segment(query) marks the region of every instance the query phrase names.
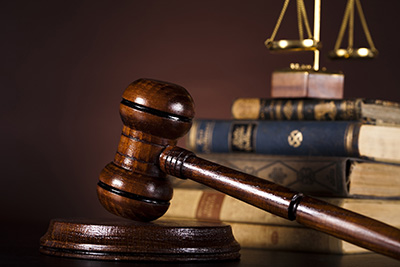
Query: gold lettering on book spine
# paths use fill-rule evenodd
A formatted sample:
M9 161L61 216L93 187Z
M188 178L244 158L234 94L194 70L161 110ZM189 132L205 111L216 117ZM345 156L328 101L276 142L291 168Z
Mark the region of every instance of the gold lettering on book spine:
M253 129L251 125L246 126L241 126L236 128L233 133L232 140L232 145L242 151L251 151L252 149L251 145L252 129Z
M210 153L211 149L212 135L215 124L215 122L210 122L205 125L204 129L198 129L198 127L197 123L192 125L192 130L190 131L194 131L193 130L198 133L197 138L191 139L193 143L194 142L195 142L195 146L192 145L192 148L199 147L201 148L202 152L206 153Z

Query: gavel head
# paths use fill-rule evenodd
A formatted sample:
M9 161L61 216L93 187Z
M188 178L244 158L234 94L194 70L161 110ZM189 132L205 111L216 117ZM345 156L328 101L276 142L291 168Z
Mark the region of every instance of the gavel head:
M146 79L139 79L128 86L123 94L120 106L120 113L123 123L123 127L120 142L113 162L109 163L101 172L97 189L99 200L106 209L116 215L135 220L144 221L151 221L163 215L169 207L169 201L172 197L172 186L164 173L159 168L158 163L161 152L169 145L175 145L178 139L187 133L191 126L191 121L194 116L194 104L190 95L183 87L169 83Z

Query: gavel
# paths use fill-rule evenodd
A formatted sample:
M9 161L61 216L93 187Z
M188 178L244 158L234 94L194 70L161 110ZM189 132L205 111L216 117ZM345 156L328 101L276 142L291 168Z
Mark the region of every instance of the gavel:
M260 178L219 165L198 157L192 152L176 146L177 140L189 131L195 112L192 98L185 88L171 83L148 79L139 79L130 84L124 92L120 106L120 113L123 124L122 134L114 160L102 170L97 187L98 197L101 203L109 212L122 217L139 221L152 221L162 216L167 210L173 195L173 187L166 175L170 175L184 179L190 179L217 190L266 211L289 220L294 220L303 225L365 248L400 260L400 230L376 220L330 204Z

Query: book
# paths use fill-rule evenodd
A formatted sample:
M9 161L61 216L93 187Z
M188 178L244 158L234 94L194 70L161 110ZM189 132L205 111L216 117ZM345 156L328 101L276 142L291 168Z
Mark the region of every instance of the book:
M341 255L351 254L372 253L372 251L363 248L324 233L305 227L296 227L276 225L230 222L223 222L231 226L233 235L242 248L283 251L306 252L332 254L343 254ZM165 219L177 221L186 221L186 218L174 217L164 217Z
M350 254L371 253L373 252L363 248L324 233L312 229L286 226L242 223L229 223L232 229L233 234L236 240L238 241L242 248L253 248L271 250L307 252L333 254Z
M206 221L220 221L230 225L236 240L239 242L242 248L256 248L261 249L329 253L345 254L362 253L370 252L370 251L318 231L303 226L293 221L286 220L231 197L211 189L202 190L202 189L175 188L174 195L171 205L164 218L179 220L191 220L196 219ZM398 228L400 225L400 200L364 199L340 198L322 199L333 204L356 212L381 221Z
M212 153L242 152L277 155L320 156L350 157L365 158L377 161L388 162L400 162L400 127L369 125L351 121L336 121L332 122L324 121L272 121L250 120L215 120L199 119L194 121L192 127L187 136L186 146L195 152Z
M396 198L400 199L400 165L381 163L353 158L339 157L312 157L290 156L279 156L256 154L234 153L226 153L218 154L213 153L209 154L199 154L198 156L207 160L226 166L235 170L247 173L309 195L327 197L346 197L369 198ZM190 180L185 180L177 179L173 181L176 186L188 188L203 189L208 188Z
M379 125L400 125L400 103L382 100L364 99L360 98L354 99L292 99L288 98L284 99L269 98L237 98L232 105L232 115L234 119L255 120L305 120L328 121L348 120L351 121L360 121L364 123Z
M288 220L282 218L257 208L239 200L212 189L200 189L179 187L175 187L173 196L170 207L164 216L169 217L229 222L244 223L263 224L296 227L304 227L296 222ZM400 199L368 199L346 198L319 198L332 204L364 215L386 223L393 226L400 226Z

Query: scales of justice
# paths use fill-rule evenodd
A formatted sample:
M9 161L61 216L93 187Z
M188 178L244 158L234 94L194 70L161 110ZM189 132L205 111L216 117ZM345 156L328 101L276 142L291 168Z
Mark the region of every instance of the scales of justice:
M290 0L285 0L284 4L274 29L270 37L265 42L266 47L273 52L295 52L310 51L314 53L314 60L313 65L297 64L292 63L289 69L280 71L276 71L272 73L271 89L271 96L275 98L284 97L303 97L339 99L343 97L344 83L344 75L340 72L329 72L319 66L321 44L320 36L321 0L315 0L314 5L314 28L312 34L303 0L296 0L297 3L298 39L291 40L287 39L275 40L279 28L289 5ZM362 59L373 59L379 54L374 45L361 4L360 0L348 0L339 33L333 50L328 53L329 58L337 60ZM354 34L355 14L356 10L369 47L354 47ZM348 36L347 47L341 47L347 29Z
M236 171L200 158L190 151L176 146L177 139L185 135L190 128L194 113L194 106L192 98L185 88L171 83L147 79L139 79L130 84L123 93L120 110L123 126L120 142L113 161L102 170L97 187L98 197L105 209L121 218L104 220L98 219L55 219L51 221L48 230L40 241L40 251L45 254L54 256L101 260L162 261L214 261L237 260L240 256L240 246L236 241L229 225L215 222L175 220L166 220L161 217L168 209L173 190L167 175L193 180L248 203L265 211L347 241L390 257L400 259L400 230L378 221L341 208L254 176ZM331 74L319 70L319 31L320 1L315 1L314 35L311 36L303 1L297 0L300 40L273 40L290 1L286 0L273 35L266 42L267 47L274 51L313 51L315 56L314 66L310 68L299 67L278 75L286 75L286 79L299 75L322 76L328 83L339 84L337 74ZM347 49L336 49L330 54L336 58L372 58L378 53L372 44L370 48L353 49L351 42ZM342 26L341 35L346 24L352 25L354 18L354 2L358 11L362 15L360 0L349 0ZM303 21L309 38L303 38ZM315 90L310 84L299 89ZM334 96L338 97L339 86L335 85ZM276 81L274 85L285 86Z

